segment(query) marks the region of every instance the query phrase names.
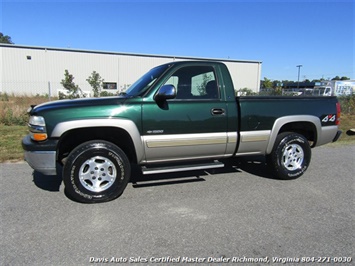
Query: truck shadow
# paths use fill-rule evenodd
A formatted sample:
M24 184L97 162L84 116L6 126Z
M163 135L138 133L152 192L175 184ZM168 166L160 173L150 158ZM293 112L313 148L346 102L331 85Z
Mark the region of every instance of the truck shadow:
M227 174L245 172L258 177L269 179L276 179L270 169L266 164L264 156L255 156L251 157L235 158L227 159L222 161L226 166L222 168L211 169L205 170L180 172L161 174L143 175L138 165L132 168L132 173L131 182L134 188L153 186L171 185L181 183L188 183L206 181L204 177L214 175L223 174Z
M266 161L265 156L246 156L246 157L230 159L234 161L234 162L241 171L248 173L252 175L257 176L262 178L279 180L273 173L269 166L266 163Z
M251 175L269 179L276 179L267 165L263 156L255 156L251 157L235 158L227 159L222 161L226 167L213 169L181 172L177 172L162 174L143 175L141 169L136 165L132 166L132 173L130 182L134 188L157 186L172 185L182 183L190 183L207 181L204 177L222 174L227 174L236 173L236 177L238 177L237 173L244 172L251 174ZM56 176L48 176L35 171L33 173L33 181L36 186L44 190L55 192L59 192L62 184L62 169L59 165Z
M159 174L143 175L141 169L137 166L132 167L132 173L131 177L130 182L134 188L148 187L153 186L157 186L172 185L182 183L189 183L205 181L206 180L202 177L208 174L204 171L195 171L175 172L171 173Z
M59 175L51 176L45 175L36 171L33 171L33 181L37 187L41 188L41 189L53 192L58 192L60 191L60 187L62 182L62 178L61 174Z

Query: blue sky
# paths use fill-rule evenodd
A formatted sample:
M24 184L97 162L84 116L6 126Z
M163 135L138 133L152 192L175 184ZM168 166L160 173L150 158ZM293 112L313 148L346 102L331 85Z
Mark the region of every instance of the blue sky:
M210 58L255 60L263 62L261 78L266 77L273 80L297 80L298 70L297 65L304 65L301 69L301 79L333 78L335 76L345 76L355 79L355 54L354 45L355 5L353 0L335 1L264 1L152 1L80 1L32 1L0 0L0 32L10 36L15 44L38 46L150 54L184 56Z

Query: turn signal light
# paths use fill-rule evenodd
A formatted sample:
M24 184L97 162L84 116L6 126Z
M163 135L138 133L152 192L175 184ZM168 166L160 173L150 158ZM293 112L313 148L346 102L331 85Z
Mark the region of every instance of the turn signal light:
M45 133L33 133L32 135L32 139L36 141L43 141L47 139L47 134Z

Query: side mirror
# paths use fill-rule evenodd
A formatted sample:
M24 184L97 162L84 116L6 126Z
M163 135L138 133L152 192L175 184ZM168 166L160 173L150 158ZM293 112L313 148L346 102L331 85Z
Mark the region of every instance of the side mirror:
M172 99L176 98L176 93L177 95L176 89L173 85L169 84L167 85L165 85L160 88L157 93L154 97L154 100L157 101L162 101L170 99Z

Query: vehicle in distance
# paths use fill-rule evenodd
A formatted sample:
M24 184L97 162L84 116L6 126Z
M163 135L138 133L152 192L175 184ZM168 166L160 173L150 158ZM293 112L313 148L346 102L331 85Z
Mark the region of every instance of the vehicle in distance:
M116 97L69 100L56 101L32 107L28 124L30 133L22 141L26 160L33 169L47 175L56 175L58 163L63 166L62 176L68 196L76 201L90 203L109 201L118 197L122 194L131 176L131 164L140 165L143 174L151 174L223 167L222 159L235 156L266 155L268 163L279 179L293 179L302 175L307 169L311 160L311 148L338 140L341 133L338 129L340 114L340 107L336 97L235 97L235 92L229 71L223 63L211 61L180 61L157 66L144 75L123 94Z

